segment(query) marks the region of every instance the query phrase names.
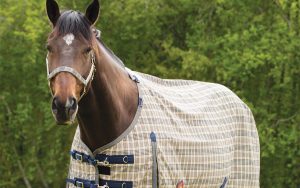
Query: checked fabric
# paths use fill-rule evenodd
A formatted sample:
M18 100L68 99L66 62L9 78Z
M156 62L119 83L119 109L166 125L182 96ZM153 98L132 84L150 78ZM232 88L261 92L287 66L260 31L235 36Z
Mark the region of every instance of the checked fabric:
M110 164L106 166L102 163L98 166L71 157L68 179L78 178L92 181L100 185L110 181L121 182L116 186L122 187L122 181L127 182L134 188L150 188L154 187L167 188L175 188L178 182L183 180L185 188L255 188L259 187L260 157L260 149L258 135L254 119L250 110L234 93L227 88L218 84L195 81L162 79L149 75L128 70L130 75L135 75L138 81L140 103L134 119L131 125L122 135L112 142L96 150L92 153L80 138L80 132L77 127L71 150L81 152L93 158L98 154L104 154L109 156L122 155L129 155L134 157L133 163ZM67 183L67 187L77 187L71 183Z

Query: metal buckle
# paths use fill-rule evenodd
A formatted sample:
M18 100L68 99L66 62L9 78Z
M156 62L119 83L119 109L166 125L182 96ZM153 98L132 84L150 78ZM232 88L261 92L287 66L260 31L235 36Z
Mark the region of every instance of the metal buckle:
M107 183L106 181L106 185L101 186L99 185L98 184L97 188L109 188L108 184Z
M76 187L84 188L84 183L79 181L76 181Z
M80 161L82 162L83 161L83 157L82 154L76 153L75 154L75 158Z
M123 161L126 165L128 162L128 156L124 156L123 159ZM122 184L122 186L123 186L123 185Z
M95 64L95 57L94 52L91 52L91 60L92 64Z
M108 160L107 161L107 157L104 161L100 161L96 160L97 164L97 165L102 166L110 166L110 164Z

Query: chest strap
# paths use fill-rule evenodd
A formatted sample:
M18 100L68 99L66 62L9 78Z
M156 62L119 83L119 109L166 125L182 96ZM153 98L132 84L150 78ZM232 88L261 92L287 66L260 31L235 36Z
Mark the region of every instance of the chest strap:
M101 179L99 180L99 184L96 184L95 181L81 179L79 178L75 178L73 179L66 179L66 182L75 185L76 187L87 188L132 188L133 186L133 182L131 181L121 181L105 180Z
M97 154L94 158L89 155L85 154L86 153L79 152L75 150L71 150L70 153L71 157L75 160L80 160L78 161L84 162L90 164L94 166L109 166L112 164L134 164L134 155L115 155Z
M73 179L66 179L66 182L69 183L70 183L77 187L86 188L100 188L98 184L95 183L95 181L85 180L83 179L75 178Z

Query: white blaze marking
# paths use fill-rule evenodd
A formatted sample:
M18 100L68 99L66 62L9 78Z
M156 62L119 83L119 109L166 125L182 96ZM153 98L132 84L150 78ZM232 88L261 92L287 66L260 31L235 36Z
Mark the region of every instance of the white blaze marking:
M75 38L73 34L71 33L68 34L63 37L63 38L65 41L67 45L73 44L72 43L72 42L74 39Z

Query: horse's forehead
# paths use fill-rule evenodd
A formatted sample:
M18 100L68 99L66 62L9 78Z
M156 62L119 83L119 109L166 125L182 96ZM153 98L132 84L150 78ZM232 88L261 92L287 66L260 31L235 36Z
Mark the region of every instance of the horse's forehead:
M74 39L75 39L75 37L73 33L70 33L66 34L63 38L63 39L68 46L72 44Z

